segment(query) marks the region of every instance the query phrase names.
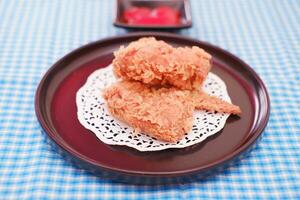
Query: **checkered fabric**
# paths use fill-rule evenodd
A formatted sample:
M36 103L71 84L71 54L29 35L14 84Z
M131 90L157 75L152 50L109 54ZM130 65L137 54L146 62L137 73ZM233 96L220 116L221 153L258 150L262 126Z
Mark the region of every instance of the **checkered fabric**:
M48 68L62 56L81 45L109 36L124 34L126 30L113 27L113 1L105 0L29 0L25 1L15 0L1 0L0 5L0 199L196 199L300 199L300 41L300 0L294 0L192 0L193 28L178 33L209 42L228 50L249 63L263 79L270 94L272 105L270 120L261 140L248 156L224 172L195 183L158 186L143 186L114 183L89 174L84 170L76 168L67 162L55 151L50 146L49 139L41 132L41 128L35 116L34 105L34 95L39 81Z

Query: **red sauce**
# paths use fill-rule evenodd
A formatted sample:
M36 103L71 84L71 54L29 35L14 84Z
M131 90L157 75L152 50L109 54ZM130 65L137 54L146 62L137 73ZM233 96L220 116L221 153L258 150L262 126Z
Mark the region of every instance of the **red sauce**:
M127 23L133 25L176 25L180 23L180 16L179 11L166 6L161 6L156 8L152 9L145 7L132 7L128 9L124 12L124 18Z

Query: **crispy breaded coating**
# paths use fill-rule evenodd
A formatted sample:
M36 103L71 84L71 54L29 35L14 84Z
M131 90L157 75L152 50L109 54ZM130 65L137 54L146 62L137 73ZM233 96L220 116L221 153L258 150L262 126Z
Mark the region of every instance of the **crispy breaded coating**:
M181 139L185 133L191 130L193 122L193 112L195 108L203 110L216 111L236 114L240 114L240 108L215 97L212 97L198 90L191 91L187 90L181 90L174 87L166 88L153 88L139 82L121 81L107 88L103 92L103 96L107 102L108 107L113 116L142 131L146 134L160 140L168 142L175 142Z
M118 51L114 52L115 58L113 61L114 72L116 76L125 80L131 80L140 81L145 84L152 85L170 85L175 86L181 89L199 89L211 68L211 55L200 48L195 46L191 47L179 47L175 48L161 40L157 40L153 37L149 37L147 38L142 38L136 41L132 42L126 47L121 47Z
M124 81L125 82L119 82L104 90L103 95L107 102L109 110L113 116L123 121L137 129L142 131L151 136L160 140L168 142L175 142L181 139L185 133L191 129L193 121L193 115L194 107L192 102L188 101L189 97L189 92L180 90L175 88L165 89L167 88L158 89L150 88L141 83Z
M222 113L227 113L236 115L240 116L242 112L240 108L240 107L224 101L214 96L209 95L202 91L196 90L195 90L191 92L191 95L194 102L195 109L200 110L214 111Z
M207 76L211 68L211 56L202 49L198 47L181 47L175 48L164 42L151 37L149 38L142 38L137 41L132 42L126 47L122 47L114 53L115 57L113 61L113 69L116 76L123 80L107 88L103 92L103 96L107 102L109 110L113 116L123 121L150 136L162 141L171 142L179 141L183 137L185 133L191 130L193 122L193 113L195 109L212 111L240 115L242 110L239 107L215 97L209 95L199 89Z

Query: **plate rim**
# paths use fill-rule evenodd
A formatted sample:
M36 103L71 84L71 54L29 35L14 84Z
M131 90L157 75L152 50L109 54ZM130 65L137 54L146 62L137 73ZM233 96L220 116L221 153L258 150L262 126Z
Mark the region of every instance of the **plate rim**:
M36 116L41 126L48 136L63 150L70 154L74 157L82 161L105 170L123 174L132 175L158 177L169 177L186 175L208 170L224 164L238 156L252 146L261 135L266 127L269 119L271 106L270 99L267 89L261 78L259 76L248 64L233 54L221 48L210 43L189 37L172 33L152 32L135 32L117 36L108 37L88 43L73 50L62 57L51 66L44 74L37 87L34 100L34 104ZM43 116L43 112L41 110L42 104L40 100L43 89L47 84L47 80L50 74L59 67L64 60L91 46L112 41L118 39L125 39L139 37L146 37L144 36L165 37L192 42L201 43L212 48L217 50L239 62L250 71L253 76L262 90L266 101L266 111L263 117L260 121L258 128L252 132L252 137L237 148L222 158L203 166L190 168L189 169L179 170L168 172L147 172L139 170L129 170L108 166L84 155L74 149L61 139L56 136L57 133L50 128Z

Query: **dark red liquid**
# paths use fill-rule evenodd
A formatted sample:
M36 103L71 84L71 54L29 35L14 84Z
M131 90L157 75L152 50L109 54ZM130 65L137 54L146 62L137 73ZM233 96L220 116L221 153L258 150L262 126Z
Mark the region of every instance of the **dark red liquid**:
M127 23L133 25L176 25L180 23L180 16L179 11L166 6L161 6L156 8L152 9L145 7L132 7L128 9L124 12L124 18Z

